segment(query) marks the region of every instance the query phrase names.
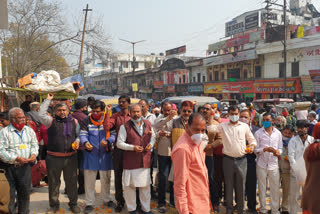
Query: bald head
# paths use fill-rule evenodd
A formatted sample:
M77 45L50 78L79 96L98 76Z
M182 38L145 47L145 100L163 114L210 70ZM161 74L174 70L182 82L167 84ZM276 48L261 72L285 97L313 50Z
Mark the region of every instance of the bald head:
M195 113L190 116L188 122L188 126L187 133L191 136L195 134L200 134L198 133L204 134L206 131L206 121L204 117L204 116L199 113Z

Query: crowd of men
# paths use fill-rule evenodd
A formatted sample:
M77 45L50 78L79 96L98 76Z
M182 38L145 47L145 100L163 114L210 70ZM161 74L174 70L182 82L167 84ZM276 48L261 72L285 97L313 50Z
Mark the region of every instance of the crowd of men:
M257 112L252 105L229 106L228 108L220 108L215 104L208 103L196 109L196 103L191 100L182 102L179 108L173 103L164 102L158 107L151 108L147 100L141 100L136 104L131 104L130 96L119 96L117 109L91 97L87 100L79 99L75 101L73 114L66 103L60 102L52 106L54 95L49 94L42 104L33 101L29 95L20 108L13 108L8 112L0 112L0 153L1 167L6 168L6 176L10 186L10 196L9 213L29 213L31 182L31 166L38 160L45 160L47 171L46 181L49 192L49 213L57 213L60 207L59 199L60 179L62 171L66 187L65 192L69 199L69 206L72 213L82 212L78 205L78 194L85 194L85 213L93 212L95 204L95 185L98 174L101 184L100 197L105 205L115 208L115 212L122 212L125 205L129 213L151 213L150 202L152 197L158 201L158 212L166 214L168 206L176 208L179 213L188 214L218 213L221 206L225 206L228 214L236 211L240 214L244 213L246 200L249 213L268 213L266 195L269 190L271 214L284 213L296 214L301 211L299 199L301 192L301 184L293 167L299 162L308 146L320 140L312 138L312 133L319 132L317 105L312 105L309 112L295 112L295 116L286 108L279 114L272 105ZM115 201L110 192L110 185L115 186ZM114 184L110 183L112 170L114 174ZM259 203L256 202L258 188ZM156 166L158 173L153 173Z

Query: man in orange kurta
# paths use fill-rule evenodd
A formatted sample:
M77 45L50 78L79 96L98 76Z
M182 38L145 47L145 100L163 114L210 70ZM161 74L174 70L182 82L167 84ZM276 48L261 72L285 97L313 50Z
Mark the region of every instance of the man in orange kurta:
M176 199L176 208L180 214L210 214L210 202L209 187L208 174L205 162L205 153L203 150L202 139L206 129L206 119L201 115L197 113L190 116L188 123L186 127L186 131L178 140L173 149L171 157L174 165L174 192Z

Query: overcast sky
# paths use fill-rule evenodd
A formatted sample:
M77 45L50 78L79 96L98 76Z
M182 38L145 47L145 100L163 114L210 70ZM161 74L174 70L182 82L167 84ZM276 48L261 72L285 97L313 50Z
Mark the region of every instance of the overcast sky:
M228 21L244 12L261 8L265 6L264 0L62 0L67 12L70 16L77 16L88 3L89 7L93 11L89 13L88 19L93 16L103 16L104 28L107 33L112 37L112 48L115 52L132 53L132 45L118 40L120 38L132 41L145 40L147 41L136 45L136 52L142 54L159 53L172 48L178 47L182 45L187 45L187 56L205 56L206 50L209 44L219 41L224 35L224 30L225 22ZM311 0L316 7L320 12L320 0ZM279 3L284 0L278 0Z

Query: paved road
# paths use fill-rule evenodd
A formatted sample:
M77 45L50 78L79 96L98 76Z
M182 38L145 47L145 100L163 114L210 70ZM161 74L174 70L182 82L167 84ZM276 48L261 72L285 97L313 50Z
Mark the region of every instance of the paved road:
M30 212L31 214L40 213L46 213L48 209L49 205L48 200L48 187L41 187L39 188L34 188L31 197ZM100 181L96 181L96 198L95 209L93 213L114 213L116 212L112 209L102 205L102 201L99 197L100 189ZM68 208L68 200L67 195L62 194L64 191L64 186L63 177L61 177L60 198L59 196L61 211L60 209L59 213L71 213ZM85 202L84 201L85 195L79 195L79 205L83 210L85 206ZM151 205L152 211L157 214L157 202L152 200ZM168 214L174 214L179 213L173 208L168 207ZM113 174L112 172L111 191L112 195L114 195ZM220 213L225 213L225 208L222 206L220 209ZM267 197L267 204L268 204L267 208L269 209L270 199L271 198ZM121 212L123 214L128 213L126 209ZM257 200L258 202L258 197Z

